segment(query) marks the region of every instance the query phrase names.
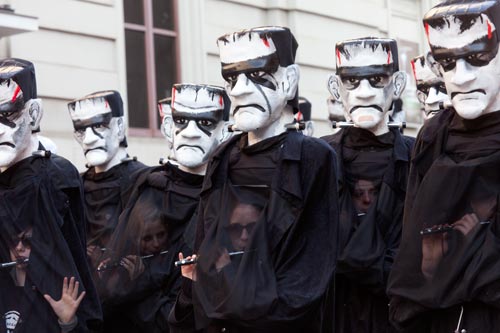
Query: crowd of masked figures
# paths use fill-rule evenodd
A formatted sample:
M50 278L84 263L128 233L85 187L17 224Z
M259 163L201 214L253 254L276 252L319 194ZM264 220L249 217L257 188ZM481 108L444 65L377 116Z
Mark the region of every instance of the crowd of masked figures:
M289 28L273 26L253 28L227 34L217 39L225 87L185 83L173 84L171 96L158 102L168 157L150 168L127 154L123 102L118 91L99 91L69 102L67 124L73 123L75 140L82 146L88 168L82 175L39 134L43 107L37 95L35 68L28 60L10 58L0 60L0 332L293 332L336 332L487 333L500 331L500 171L500 34L500 0L445 0L426 13L423 22L431 51L411 61L425 122L416 139L403 135L401 95L408 79L399 68L397 42L389 38L367 37L336 42L333 60L337 70L328 77L330 119L334 125L330 136L312 138L311 104L298 95L299 67L294 61L298 44Z

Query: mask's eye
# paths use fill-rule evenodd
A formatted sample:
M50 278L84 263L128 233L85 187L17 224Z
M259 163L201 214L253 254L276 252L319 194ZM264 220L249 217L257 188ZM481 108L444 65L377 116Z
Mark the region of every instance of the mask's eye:
M375 76L369 77L368 80L371 86L377 88L381 88L385 87L388 83L389 81L389 77L385 75L377 75Z
M188 123L188 120L184 118L174 118L174 122L179 125L184 125Z
M359 78L351 77L344 77L346 78L342 78L342 82L344 85L346 89L354 89L358 87L360 83L360 79Z
M233 75L229 75L225 76L225 79L228 83L235 84L238 78L238 74L231 74Z
M249 72L249 76L254 79L262 78L265 74L266 76L266 72L262 71L255 71L250 73Z
M456 66L456 59L450 57L446 57L439 60L439 62L442 66L445 71L449 71L455 68Z
M200 120L198 122L199 125L206 127L212 126L214 123L212 121L204 119Z

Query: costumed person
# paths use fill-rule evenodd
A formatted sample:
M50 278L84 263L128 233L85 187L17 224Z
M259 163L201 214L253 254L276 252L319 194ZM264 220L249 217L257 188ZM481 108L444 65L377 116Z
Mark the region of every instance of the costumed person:
M7 233L7 237L2 237L9 243L1 245L2 259L5 257L5 254L8 250L10 257L10 261L1 263L1 269L8 271L8 277L4 272L0 280L7 285L11 281L2 281L5 279L14 281L14 285L10 290L3 291L5 299L9 298L6 302L18 310L11 310L3 315L4 322L1 327L0 332L12 333L17 332L25 332L24 319L19 311L19 304L27 305L27 300L25 299L24 290L26 283L30 281L30 277L27 272L28 265L30 258L33 236L33 226L26 220L17 220L10 224L1 226L2 232ZM49 332L67 332L74 331L78 323L76 317L76 311L86 292L78 293L79 284L73 276L69 280L65 277L61 285L62 287L61 298L58 302L48 294L42 295L50 305L56 317L50 312L45 313L53 319L57 318L60 327L50 323L54 330ZM45 307L45 311L50 310L45 306L41 306Z
M438 114L428 121L418 135L413 156L406 201L401 245L389 278L390 312L391 319L402 332L498 332L500 325L500 276L499 239L500 147L500 65L499 47L500 1L447 0L437 5L426 14L423 21L432 53L438 63L453 107Z
M33 132L37 130L43 113L41 102L37 97L35 70L33 64L25 60L11 58L0 60L0 262L0 311L8 326L12 327L12 317L15 313L16 329L8 328L13 332L52 332L65 331L86 332L90 329L97 329L101 319L101 310L87 261L83 196L80 178L76 169L70 162L44 149ZM61 300L61 287L65 277L73 278L85 295L72 322L58 321L58 317L44 295L48 295L53 300ZM12 259L12 251L16 238L29 229L31 233L29 257ZM24 276L20 281L18 273L22 270Z
M69 114L73 123L75 140L81 145L86 159L88 169L82 175L84 188L85 208L87 223L87 254L91 260L92 268L96 269L108 246L109 239L118 222L118 217L126 204L127 192L133 184L133 175L145 166L134 158L130 158L126 150L127 144L124 121L123 104L120 94L116 91L108 90L93 93L68 103Z
M335 285L335 315L330 329L324 328L328 332L355 332L360 333L395 332L388 319L388 299L385 292L389 272L400 242L406 186L409 172L409 164L414 139L401 135L397 127L388 127L389 114L394 102L401 96L406 84L406 74L399 71L397 43L394 39L368 37L343 41L336 44L336 74L330 75L328 82L329 90L334 99L342 102L346 119L352 119L351 126L342 128L339 132L322 138L334 148L339 158L339 195L341 240Z
M312 105L309 100L303 97L299 97L299 111L295 114L295 118L298 123L304 123L304 128L302 131L304 135L313 137L314 131L314 121L311 119Z
M422 115L424 122L451 105L450 104L450 99L447 93L445 85L442 76L439 72L438 64L437 63L429 51L427 54L416 57L411 60L411 64L416 84L417 92L417 97L421 105Z
M110 242L111 256L102 262L98 270L101 277L100 290L103 300L105 331L136 332L168 332L167 317L179 291L181 272L174 264L180 251L191 253L193 249L197 210L204 175L208 161L214 151L224 138L226 122L228 120L230 103L224 88L210 85L182 84L174 84L172 91L171 111L173 121L171 134L175 165L169 161L162 165L144 170L137 180L127 206L120 217L120 221ZM161 115L164 106L158 107Z
M234 125L242 133L234 136L217 150L208 167L201 196L195 246L196 264L182 266L184 279L181 291L169 318L171 332L307 332L312 332L317 323L318 311L336 266L338 224L336 164L335 152L324 141L305 136L298 130L287 131L287 125L294 123L294 115L298 110L298 95L299 67L294 62L298 44L289 29L281 27L260 27L228 34L219 38L217 42L220 51L221 71L231 103ZM246 221L238 221L239 210L249 210Z

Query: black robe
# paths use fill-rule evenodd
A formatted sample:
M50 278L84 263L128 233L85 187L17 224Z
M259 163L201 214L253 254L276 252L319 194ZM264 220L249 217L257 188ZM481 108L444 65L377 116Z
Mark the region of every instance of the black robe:
M268 187L264 179L254 184L232 184L236 179L230 179L230 157L234 147L245 140L245 134L236 136L219 148L208 167L201 199L196 240L196 252L199 256L196 272L198 281L192 283L183 278L183 287L169 318L171 332L274 332L313 332L317 325L315 321L320 304L335 270L338 241L338 203L335 152L325 143L317 139L306 137L297 132L288 132L281 141L271 137L256 144L262 146L266 140L273 142L278 153L275 172ZM215 269L222 252L235 250L235 244L228 235L228 220L232 218L229 209L243 199L247 203L262 203L263 193L265 201L244 253L240 256L231 257L230 263Z
M333 294L335 309L324 309L336 313L331 320L333 327L324 327L325 332L353 332L360 333L395 332L395 328L390 325L388 315L388 299L385 293L388 276L400 242L404 202L409 170L409 162L414 139L400 134L398 130L392 129L387 133L377 137L367 130L355 128L345 128L333 135L323 137L336 151L339 157L339 167L340 179L339 194L341 235L340 250ZM352 198L354 182L361 179L377 184L377 195L363 216L359 216Z
M426 123L418 136L412 161L406 202L401 246L389 278L388 291L391 298L390 307L390 318L403 332L451 332L464 329L468 332L498 332L500 325L500 236L499 232L500 156L500 112L491 113L472 120L464 120L453 110L439 114Z
M82 187L80 177L75 167L68 161L54 154L49 157L30 157L22 160L10 167L0 175L0 262L10 262L9 245L14 236L32 228L31 251L27 268L27 275L25 288L17 288L9 269L0 270L1 279L0 288L0 312L2 316L10 310L8 305L13 305L22 311L21 316L22 324L18 332L53 332L58 327L57 318L47 302L43 298L43 294L49 294L53 299L60 300L63 278L74 276L80 283L80 292L84 290L86 294L77 312L78 324L76 331L82 332L98 328L102 317L100 305L87 262L85 247L86 242ZM24 289L24 297L20 297L19 302L12 303L10 292ZM0 324L0 331L5 327Z
M118 218L126 204L128 199L128 195L134 182L134 178L138 175L137 171L147 167L143 164L133 159L119 163L119 164L104 172L96 173L94 166L82 174L84 188L85 210L87 221L87 245L95 245L103 249L107 248L107 243L118 222Z
M168 332L167 317L175 301L180 285L180 269L174 266L179 252L192 253L194 240L196 213L199 202L203 176L184 172L169 162L161 166L149 168L141 171L133 188L127 205L120 217L119 223L109 244L117 257L133 254L140 255L136 240L140 236L141 225L149 220L157 219L166 225L168 232L167 253L152 258L144 259L145 271L134 281L129 280L121 266L116 269L122 276L118 283L110 285L103 279L100 290L103 300L105 332Z

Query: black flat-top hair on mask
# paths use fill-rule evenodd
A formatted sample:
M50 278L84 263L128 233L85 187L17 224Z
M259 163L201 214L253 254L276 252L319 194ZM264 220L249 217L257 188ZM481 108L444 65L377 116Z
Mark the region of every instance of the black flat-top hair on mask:
M496 34L498 40L498 30L500 22L500 0L447 0L435 6L425 14L423 21L424 26L429 25L434 28L441 28L449 24L447 17L452 16L454 20L458 20L460 24L460 32L463 32L469 29L476 21L483 14L487 15L496 28L495 34Z
M104 91L100 91L92 93L80 98L74 100L67 104L70 111L74 111L76 103L82 101L91 99L104 98L108 103L111 109L112 117L120 117L124 115L123 102L120 93L114 90L108 90Z
M374 52L379 48L382 48L384 52L392 54L393 63L390 65L393 73L399 71L398 49L396 40L388 38L368 37L346 40L336 43L335 50L335 55L342 54L348 61L352 56L349 51L349 47L363 45L364 49L369 48ZM337 74L339 74L338 70L342 65L339 66L337 62Z
M271 39L276 47L276 52L278 56L280 66L285 67L295 63L296 52L298 47L298 43L288 27L266 26L263 27L258 27L242 30L238 32L227 34L218 38L217 43L230 43L235 42L239 39L244 38L252 39L252 33L258 34L260 38L264 40Z
M310 101L303 97L299 97L299 110L301 113L304 121L310 121L311 119L311 113L312 105L310 102Z
M238 32L226 34L217 39L217 44L223 43L223 44L235 42L237 39L244 38L252 39L252 33L258 34L261 39L266 40L271 39L276 47L276 54L278 55L279 65L285 67L295 63L295 59L298 46L298 43L289 28L276 26L264 26L262 27L258 27L242 30ZM298 102L298 87L297 92L293 99L289 100L286 104L292 106L294 113L297 113L299 109Z
M176 93L181 93L183 89L192 89L197 92L202 89L207 90L212 100L222 95L224 106L222 119L225 121L229 120L230 109L231 103L226 91L223 87L211 85L184 84L174 84L173 87L176 91ZM165 99L165 101L169 98Z
M0 60L0 81L5 81L10 79L18 84L23 94L23 98L24 102L37 98L37 91L35 69L33 63L26 60L15 58L9 58Z

